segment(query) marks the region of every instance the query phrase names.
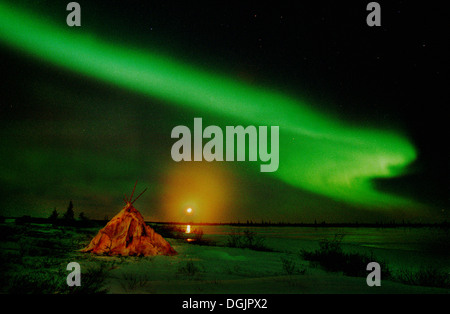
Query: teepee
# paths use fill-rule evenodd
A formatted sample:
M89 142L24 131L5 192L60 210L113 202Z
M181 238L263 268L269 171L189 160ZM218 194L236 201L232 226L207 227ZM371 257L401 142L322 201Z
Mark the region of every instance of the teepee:
M177 253L165 239L146 224L143 217L138 210L132 204L146 191L144 190L135 200L131 201L133 196L136 184L130 198L124 198L125 204L124 208L114 217L110 220L104 228L100 230L87 247L81 250L83 252L91 252L97 254L132 256L174 255Z

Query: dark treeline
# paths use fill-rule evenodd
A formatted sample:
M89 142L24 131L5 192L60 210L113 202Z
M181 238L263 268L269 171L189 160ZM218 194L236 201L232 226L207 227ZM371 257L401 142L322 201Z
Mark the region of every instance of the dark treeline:
M30 223L43 224L51 224L55 226L62 226L85 227L95 227L100 226L106 224L109 219L106 216L104 220L96 220L90 219L82 212L79 213L77 219L75 214L73 202L70 201L66 211L61 216L56 209L55 207L51 214L48 218L37 217L33 217L29 215L25 215L20 217L10 217L10 219L14 219L16 224L26 224ZM5 217L1 217L0 222L4 222Z
M437 227L446 229L450 227L450 223L445 221L440 223L426 223L398 222L393 221L389 222L361 223L356 222L352 223L332 223L322 222L318 223L316 222L312 223L284 222L269 222L264 221L258 222L248 221L244 223L242 222L212 223L176 222L149 222L147 223L160 224L187 225L185 224L202 226L203 225L224 225L228 226L259 227L308 227L321 228L325 227L334 228L340 227L361 228L385 228L408 227L416 228L421 227Z
M174 225L191 225L206 226L221 225L242 227L302 227L325 228L387 228L408 227L412 228L431 227L446 229L450 229L450 223L446 221L438 223L428 223L403 221L399 222L395 221L367 223L353 222L342 223L318 222L311 223L295 222L275 222L262 220L258 222L247 220L246 222L206 223L196 222L168 222L148 221L147 224ZM79 213L78 218L75 218L75 214L71 200L65 213L60 216L55 208L48 218L32 217L28 215L20 217L7 217L10 219L15 219L15 224L35 223L42 224L46 224L50 223L54 225L65 226L94 227L99 226L104 226L109 220L108 216L103 219L90 219L82 212ZM0 216L0 223L5 221L6 217Z

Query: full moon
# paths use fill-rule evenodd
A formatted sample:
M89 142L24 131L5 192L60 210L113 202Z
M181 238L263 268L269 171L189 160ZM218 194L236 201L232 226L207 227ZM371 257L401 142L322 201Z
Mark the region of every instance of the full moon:
M189 214L193 213L192 212L192 208L189 208L185 211Z

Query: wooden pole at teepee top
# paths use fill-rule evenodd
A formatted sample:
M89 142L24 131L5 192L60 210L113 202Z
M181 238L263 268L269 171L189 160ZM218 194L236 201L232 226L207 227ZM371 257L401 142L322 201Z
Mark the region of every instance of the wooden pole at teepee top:
M130 203L133 204L147 189L148 188L146 188L135 198L137 199L135 199Z
M131 201L134 194L137 183L137 180L136 180L132 193L129 199L129 201Z

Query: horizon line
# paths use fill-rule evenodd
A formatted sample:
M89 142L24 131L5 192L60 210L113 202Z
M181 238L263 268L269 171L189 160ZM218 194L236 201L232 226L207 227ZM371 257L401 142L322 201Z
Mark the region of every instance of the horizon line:
M236 221L238 222L192 222L194 221L186 222L164 221L151 221L143 220L147 224L186 225L220 225L243 226L283 226L328 227L338 226L343 227L347 227L394 226L427 226L446 225L450 223L446 220L438 222L413 222L404 220L400 221L393 220L389 221L363 222L356 221L352 222L330 222L324 221L316 222L318 221L310 222L286 222L280 221L276 222L268 221L263 221L255 222L251 220L244 222ZM20 219L27 218L32 220L45 221L49 221L50 217L35 217L28 215L23 215L19 217L3 216L4 221L8 219ZM101 222L109 221L112 219L88 219L88 221ZM62 218L58 218L58 220L63 220ZM75 222L80 220L74 219Z

